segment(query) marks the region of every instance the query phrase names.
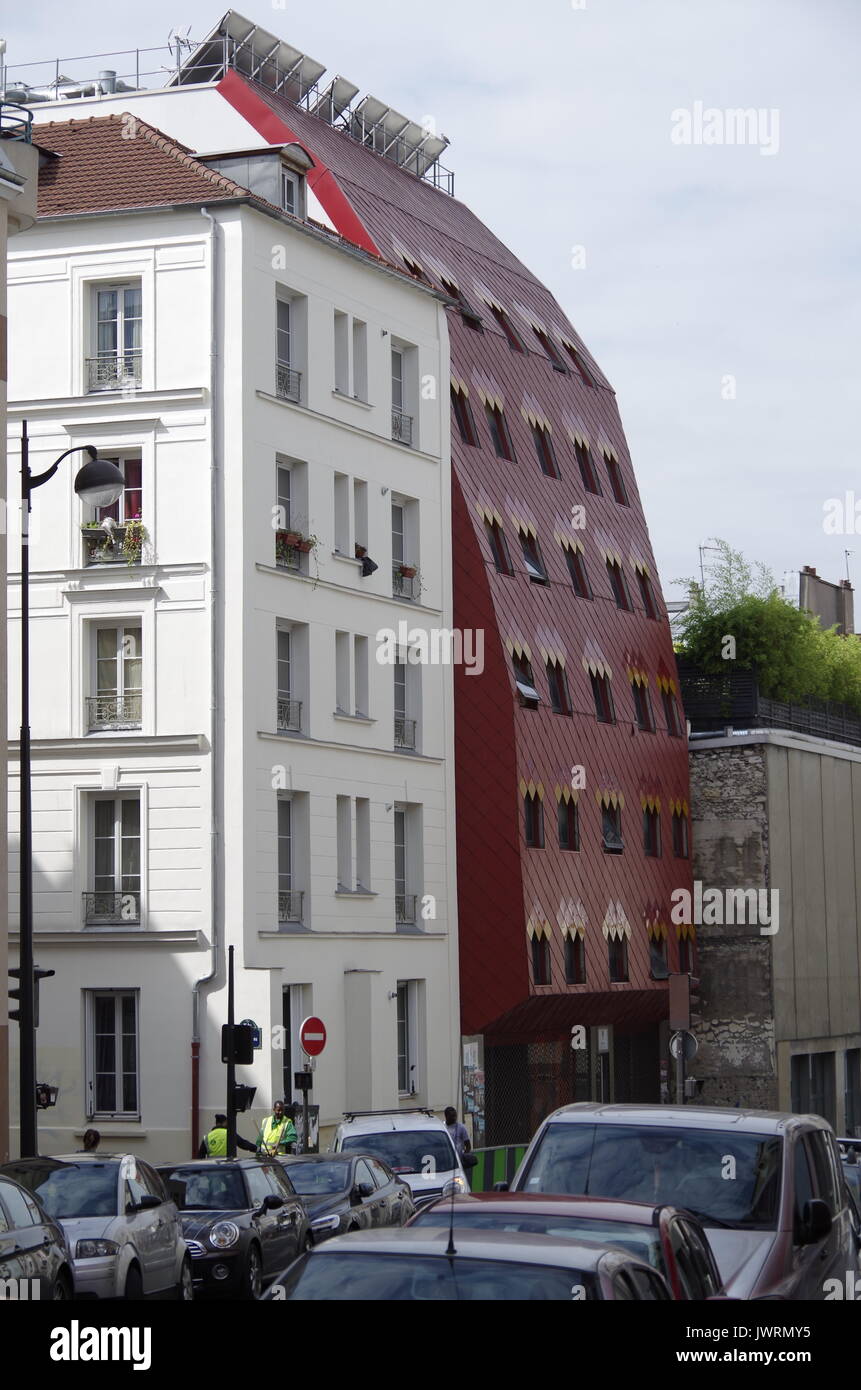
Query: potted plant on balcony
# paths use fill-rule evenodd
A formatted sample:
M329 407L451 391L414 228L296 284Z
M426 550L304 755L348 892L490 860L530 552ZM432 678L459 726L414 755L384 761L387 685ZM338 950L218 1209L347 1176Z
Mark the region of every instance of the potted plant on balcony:
M404 578L411 579L415 578L417 572L417 566L404 562L400 562L398 567L400 573Z
M136 516L125 523L124 534L122 544L122 553L129 566L140 562L144 543L149 539L149 532L140 517Z
M356 543L354 548L355 558L362 559L367 555L367 548L363 545Z

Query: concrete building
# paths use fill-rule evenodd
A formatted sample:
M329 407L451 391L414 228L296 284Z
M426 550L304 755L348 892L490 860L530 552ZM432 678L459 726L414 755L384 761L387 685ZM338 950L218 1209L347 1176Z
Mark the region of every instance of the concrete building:
M691 807L694 838L694 880L700 884L703 906L698 932L703 1021L694 1028L701 1048L689 1071L702 1083L702 1102L820 1113L843 1135L861 1134L861 747L781 729L702 736L691 743Z
M226 1019L225 950L235 946L237 1015L260 1026L262 1047L237 1079L258 1089L253 1114L240 1125L249 1137L274 1098L292 1094L301 1018L322 1015L329 1039L313 1078L323 1136L346 1108L450 1104L458 1079L452 666L415 662L427 632L452 627L448 345L443 295L330 230L308 183L315 159L296 141L276 141L252 155L200 161L137 115L106 107L95 118L39 124L36 135L45 160L37 225L18 240L10 268L10 437L28 419L34 470L73 443L93 443L125 471L125 494L108 512L88 513L73 493L71 460L35 501L31 604L36 959L57 975L42 985L39 1076L60 1087L59 1102L40 1127L43 1152L74 1150L86 1125L97 1125L107 1148L128 1148L156 1159L187 1155L225 1101L219 1030ZM17 661L15 557L10 558L11 662ZM15 940L15 764L11 792L13 945ZM19 717L10 699L10 736Z
M38 175L38 153L31 143L31 113L15 105L4 103L0 107L0 438L6 440L7 348L8 343L6 291L7 239L33 225L35 218ZM0 766L0 1164L9 1157L9 1099L5 1079L9 1072L8 965L7 862L7 784L6 767L4 761ZM16 479L14 470L0 503L4 523L0 528L0 564L5 572L8 525L15 499L20 497L20 476ZM6 624L6 593L4 588L0 601L0 728L5 724L7 679Z
M458 897L465 1109L477 1143L526 1139L549 1108L575 1098L658 1101L666 1068L667 972L693 963L694 941L669 929L670 893L690 881L687 754L670 630L633 469L612 387L549 291L454 194L453 177L439 163L448 142L374 98L232 10L192 52L178 56L170 77L67 68L68 83L32 92L37 121L49 121L60 107L85 117L127 113L166 132L226 172L257 161L269 148L298 145L310 159L306 182L309 211L348 245L409 272L418 286L444 294L449 331L452 432L451 546L455 628L483 639L483 668L455 670Z

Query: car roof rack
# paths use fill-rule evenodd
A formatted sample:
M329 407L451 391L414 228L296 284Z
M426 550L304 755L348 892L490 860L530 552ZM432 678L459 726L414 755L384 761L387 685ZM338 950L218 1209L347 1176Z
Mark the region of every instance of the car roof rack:
M400 1109L393 1109L389 1108L377 1110L366 1110L343 1112L343 1119L350 1120L357 1118L371 1117L385 1115L408 1114L424 1114L434 1118L434 1111L428 1107L411 1107Z

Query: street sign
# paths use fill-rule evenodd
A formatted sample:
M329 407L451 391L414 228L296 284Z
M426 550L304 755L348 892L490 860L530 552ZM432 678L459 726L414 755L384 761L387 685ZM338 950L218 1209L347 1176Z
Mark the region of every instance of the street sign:
M696 1038L692 1033L685 1031L677 1031L670 1040L669 1049L672 1056L677 1061L682 1055L686 1061L691 1061L698 1053L698 1043Z
M326 1029L321 1019L315 1016L310 1016L301 1023L299 1036L300 1044L307 1056L315 1057L322 1053L326 1043Z
M251 1019L243 1019L239 1026L251 1030L252 1036L252 1046L254 1050L260 1050L262 1047L262 1029Z

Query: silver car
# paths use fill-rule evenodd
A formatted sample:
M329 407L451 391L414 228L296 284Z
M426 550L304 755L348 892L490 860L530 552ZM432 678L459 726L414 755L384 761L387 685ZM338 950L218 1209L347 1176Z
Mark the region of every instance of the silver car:
M184 1302L193 1298L192 1269L177 1209L169 1198L158 1174L148 1163L133 1155L74 1155L20 1159L3 1166L2 1171L32 1192L65 1232L73 1261L76 1297L138 1299L150 1296L171 1294Z

